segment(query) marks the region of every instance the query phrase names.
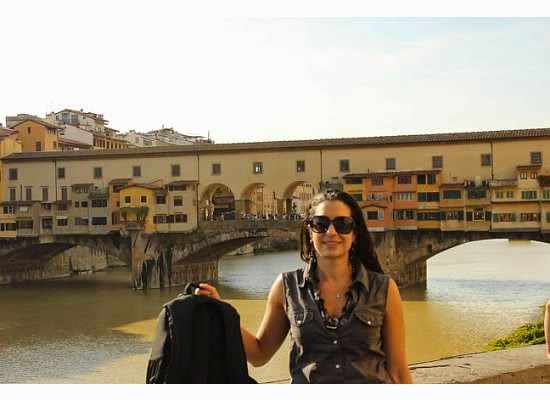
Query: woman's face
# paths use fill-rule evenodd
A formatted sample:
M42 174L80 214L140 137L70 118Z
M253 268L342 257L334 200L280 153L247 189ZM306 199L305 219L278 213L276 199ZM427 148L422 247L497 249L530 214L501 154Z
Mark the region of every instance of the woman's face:
M335 258L348 257L349 251L355 239L355 235L354 230L348 233L338 233L335 228L332 222L325 233L318 233L314 231L311 226L308 229L313 242L314 247L319 257L328 258ZM324 216L332 220L337 217L346 217L351 218L351 210L344 202L337 200L328 200L319 204L315 209L312 216Z

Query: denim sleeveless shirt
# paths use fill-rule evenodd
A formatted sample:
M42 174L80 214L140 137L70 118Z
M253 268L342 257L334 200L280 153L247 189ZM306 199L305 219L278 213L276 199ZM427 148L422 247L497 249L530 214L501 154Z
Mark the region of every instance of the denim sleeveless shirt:
M391 379L386 369L386 357L383 348L382 330L385 314L389 278L382 274L367 270L361 266L358 270L353 284L359 288L358 300L348 322L334 330L327 329L323 323L319 309L308 287L309 273L309 266L296 271L283 273L283 281L285 297L285 311L290 324L291 347L290 360L291 383L390 383Z

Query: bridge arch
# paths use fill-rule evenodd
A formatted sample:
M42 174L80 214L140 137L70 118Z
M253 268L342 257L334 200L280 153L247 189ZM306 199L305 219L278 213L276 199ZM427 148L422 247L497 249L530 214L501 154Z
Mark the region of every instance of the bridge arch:
M221 183L211 183L203 189L199 201L199 218L203 221L211 221L217 219L221 219L222 215L226 216L235 211L235 197L234 193L230 187Z
M305 214L313 197L319 192L316 185L303 179L299 181L294 181L288 184L284 190L282 196L282 200L284 203L284 214L295 214L300 215Z

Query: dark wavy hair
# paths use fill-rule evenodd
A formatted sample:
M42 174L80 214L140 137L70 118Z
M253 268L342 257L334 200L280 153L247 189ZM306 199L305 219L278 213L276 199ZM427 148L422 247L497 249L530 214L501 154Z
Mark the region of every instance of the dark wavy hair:
M311 255L313 251L308 227L310 219L314 214L316 207L324 201L340 201L349 207L355 224L354 231L356 236L353 257L357 258L363 265L368 270L380 273L384 273L377 256L372 238L367 228L361 208L358 204L348 193L337 190L330 189L320 193L314 197L306 214L306 218L302 223L300 234L300 258L305 262L310 262Z

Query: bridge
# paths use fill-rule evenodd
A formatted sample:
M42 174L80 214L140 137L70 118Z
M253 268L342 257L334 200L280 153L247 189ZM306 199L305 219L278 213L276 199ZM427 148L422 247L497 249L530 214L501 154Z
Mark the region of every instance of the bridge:
M146 234L138 227L128 227L125 231L101 235L61 235L33 238L3 239L0 243L0 274L9 275L12 282L25 280L25 271L43 269L47 261L75 246L83 246L101 250L131 267L131 284L135 289L158 288L181 285L191 281L216 279L218 275L218 262L221 257L247 244L267 238L298 241L300 225L298 221L253 220L231 221L202 222L197 230L184 233L162 233ZM430 230L394 230L381 232L371 232L382 267L402 288L425 282L427 261L430 257L456 246L469 242L493 239L532 240L550 243L550 234L534 231L452 231Z

